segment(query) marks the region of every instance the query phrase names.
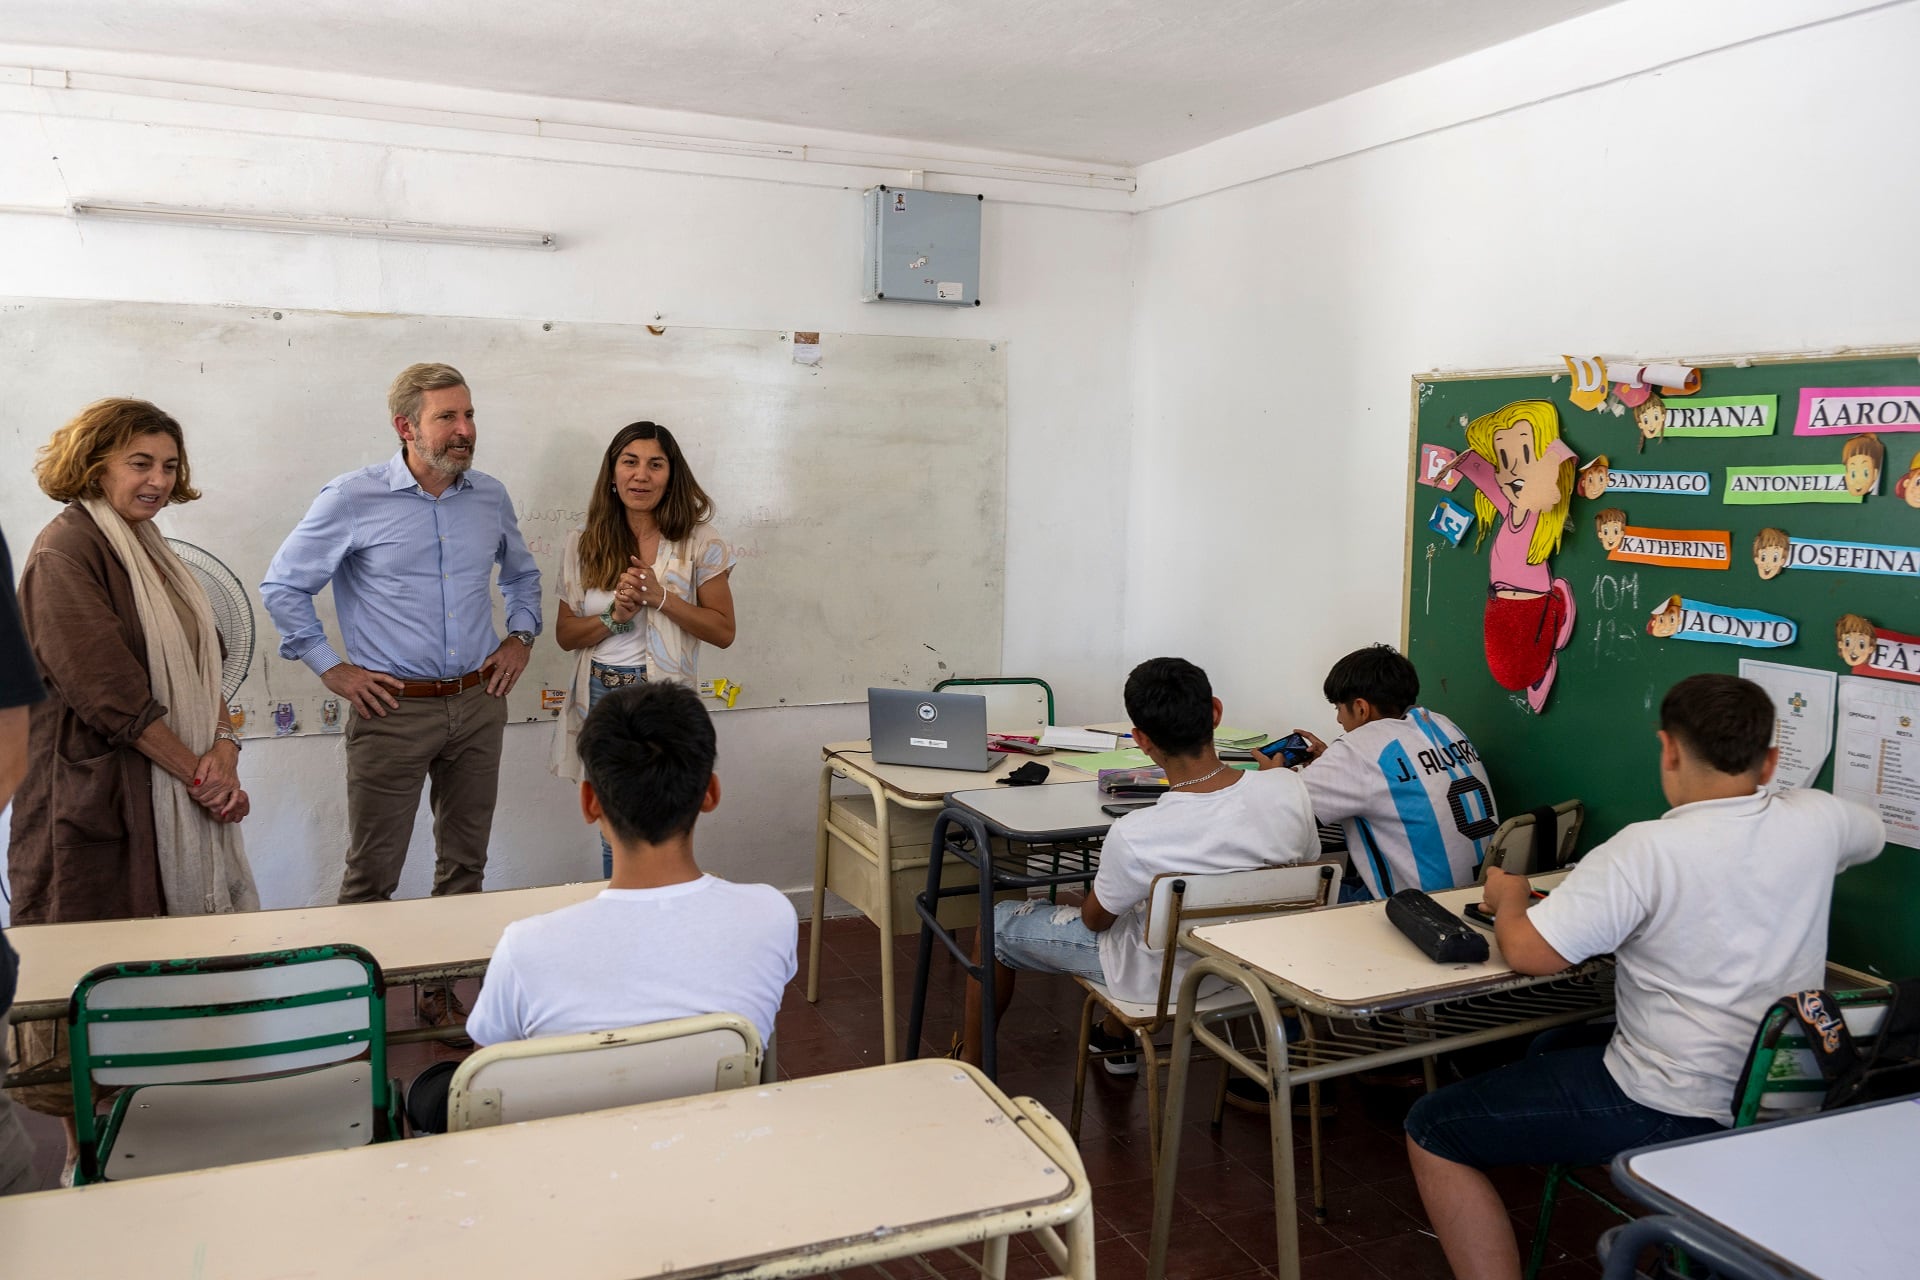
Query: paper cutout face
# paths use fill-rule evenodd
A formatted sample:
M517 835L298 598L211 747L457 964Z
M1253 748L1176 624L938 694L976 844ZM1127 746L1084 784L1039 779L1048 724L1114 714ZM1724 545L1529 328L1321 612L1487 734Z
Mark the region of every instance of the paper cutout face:
M1920 509L1920 453L1916 453L1909 465L1908 471L1895 485L1895 495L1903 500L1909 507Z
M1623 537L1627 521L1627 516L1623 509L1609 508L1598 513L1595 517L1595 525L1596 533L1604 549L1610 553L1617 549Z
M1647 633L1658 638L1668 638L1678 633L1684 621L1684 609L1681 596L1673 595L1661 603L1648 619Z
M1664 433L1666 417L1665 403L1662 397L1656 393L1649 393L1644 401L1634 408L1633 413L1636 426L1644 442L1660 438Z
M1578 475L1578 491L1581 497L1590 500L1596 500L1602 497L1607 490L1610 467L1607 455L1601 453L1580 468Z
M1764 528L1756 535L1753 545L1753 558L1759 577L1763 580L1770 580L1778 576L1786 566L1790 550L1790 538L1784 531L1776 528Z
M1558 411L1550 400L1515 401L1466 424L1467 451L1460 456L1459 473L1475 487L1474 512L1480 546L1489 532L1497 530L1488 563L1492 588L1483 615L1483 636L1489 671L1501 688L1524 692L1531 710L1542 711L1557 673L1557 655L1572 639L1576 611L1573 589L1562 579L1553 578L1548 560L1560 545L1573 495L1577 458L1561 438Z
M1865 497L1877 489L1885 453L1884 445L1875 434L1867 433L1849 438L1843 449L1846 485L1849 493L1856 497Z
M1873 655L1875 648L1875 630L1871 621L1860 615L1846 614L1839 619L1836 625L1837 649L1842 660L1848 667L1855 667L1865 664Z

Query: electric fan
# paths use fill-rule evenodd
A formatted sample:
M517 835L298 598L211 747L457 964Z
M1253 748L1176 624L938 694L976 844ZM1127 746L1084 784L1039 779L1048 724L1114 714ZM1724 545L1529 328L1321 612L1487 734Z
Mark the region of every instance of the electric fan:
M248 672L255 643L255 622L251 604L239 579L224 563L201 547L169 537L166 542L199 581L209 600L216 628L223 642L225 654L222 671L223 700L231 702Z

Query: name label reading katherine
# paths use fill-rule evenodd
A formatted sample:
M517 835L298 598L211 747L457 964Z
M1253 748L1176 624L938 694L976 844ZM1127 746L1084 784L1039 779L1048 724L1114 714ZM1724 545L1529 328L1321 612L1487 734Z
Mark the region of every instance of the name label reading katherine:
M1792 538L1790 544L1787 566L1796 569L1861 572L1884 575L1920 577L1920 548Z
M1790 645L1796 640L1797 626L1793 621L1784 617L1757 610L1730 607L1682 599L1682 623L1673 638L1694 641L1735 644L1750 647L1772 648Z
M1626 526L1622 531L1619 542L1609 553L1609 560L1682 568L1727 570L1730 566L1730 535L1727 531L1654 529Z
M1869 431L1882 433L1920 431L1920 387L1898 387L1804 388L1800 389L1795 434L1806 436L1855 433Z
M1727 468L1723 500L1724 504L1745 505L1805 503L1859 503L1862 499L1847 490L1844 464L1798 464L1794 465Z
M1707 472L1623 470L1609 470L1607 491L1704 496L1711 493L1711 479Z
M1772 395L1758 396L1696 397L1666 400L1664 433L1668 436L1712 438L1774 435L1777 424L1777 397Z

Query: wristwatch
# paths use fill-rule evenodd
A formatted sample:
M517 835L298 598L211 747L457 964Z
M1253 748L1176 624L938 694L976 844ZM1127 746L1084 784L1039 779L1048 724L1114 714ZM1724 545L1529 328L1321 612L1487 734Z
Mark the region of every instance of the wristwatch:
M522 630L513 630L508 633L509 638L518 640L530 650L533 645L535 637L530 631Z

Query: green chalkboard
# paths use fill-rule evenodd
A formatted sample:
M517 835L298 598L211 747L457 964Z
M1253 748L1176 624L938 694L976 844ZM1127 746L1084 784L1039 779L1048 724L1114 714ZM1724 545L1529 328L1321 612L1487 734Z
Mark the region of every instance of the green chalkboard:
M1670 410L1707 398L1777 396L1777 418L1772 435L1677 436L1641 443L1632 416L1575 408L1567 371L1415 377L1412 472L1417 481L1423 443L1465 452L1465 422L1521 399L1547 399L1558 411L1561 434L1583 462L1604 452L1615 469L1707 473L1709 494L1612 491L1593 501L1576 494L1552 572L1571 586L1578 613L1543 715L1531 712L1524 696L1499 687L1489 671L1483 635L1493 535L1477 548L1472 527L1456 546L1427 526L1430 513L1445 498L1472 512L1474 487L1464 482L1449 492L1418 482L1410 485L1404 646L1422 674L1423 702L1455 718L1482 750L1503 814L1579 796L1588 806L1585 846L1665 810L1657 773L1657 712L1665 689L1687 674L1737 670L1742 656L1846 674L1834 642L1834 622L1844 613L1862 614L1884 629L1920 635L1920 578L1792 569L1763 582L1754 566L1751 547L1759 529L1775 526L1796 537L1920 547L1920 512L1893 494L1920 446L1920 431L1878 431L1887 455L1877 494L1860 503L1728 504L1726 468L1839 464L1848 435L1795 436L1801 388L1920 386L1920 367L1914 352L1878 352L1849 358L1768 357L1730 365L1698 364L1704 378L1696 397L1668 397ZM1888 976L1920 975L1920 851L1892 843L1876 862L1843 875L1836 889L1830 953L1840 962ZM1770 649L1652 637L1645 628L1654 606L1675 593L1692 600L1783 615L1799 625L1793 644ZM1638 528L1728 531L1732 566L1724 571L1610 561L1595 535L1594 515L1606 507L1622 508ZM1832 753L1814 785L1831 788ZM1695 419L1729 422L1743 415L1696 413Z

